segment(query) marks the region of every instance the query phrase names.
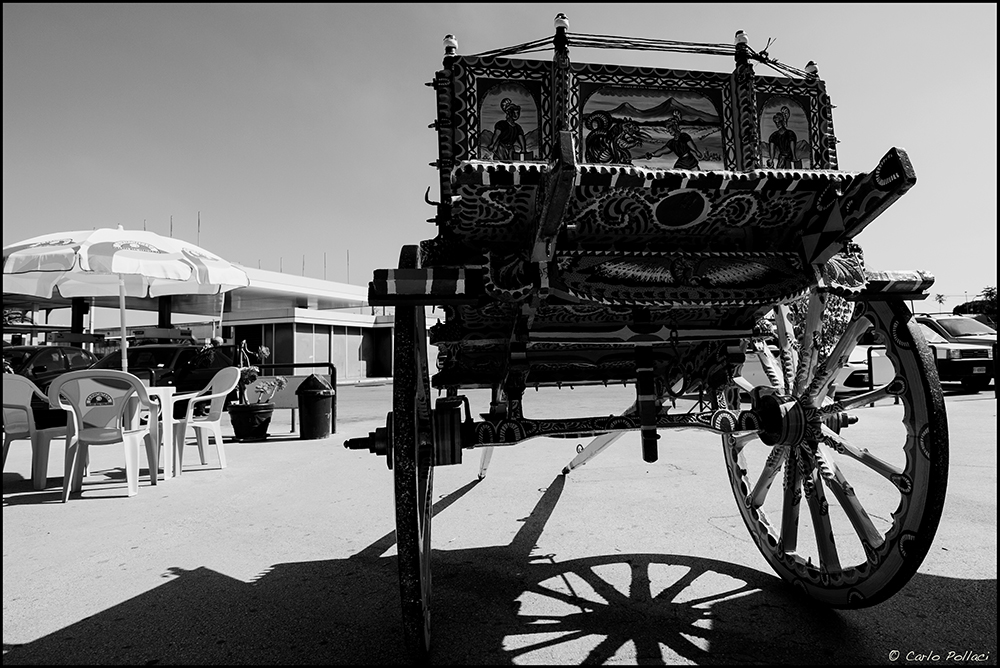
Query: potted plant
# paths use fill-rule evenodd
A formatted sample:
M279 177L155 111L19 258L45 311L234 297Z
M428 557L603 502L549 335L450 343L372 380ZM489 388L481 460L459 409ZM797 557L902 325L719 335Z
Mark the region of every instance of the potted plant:
M254 354L249 351L245 339L237 350L237 364L240 371L240 377L237 387L237 403L231 404L228 410L233 427L235 438L239 441L265 440L268 436L267 432L274 409L273 396L287 385L287 381L282 375L258 382L260 371L259 364L270 355L270 350L262 344ZM253 400L249 398L252 394Z

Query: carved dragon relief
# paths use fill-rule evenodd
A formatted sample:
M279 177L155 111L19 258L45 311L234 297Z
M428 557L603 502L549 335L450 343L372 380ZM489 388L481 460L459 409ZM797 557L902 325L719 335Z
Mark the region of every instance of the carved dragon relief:
M577 251L557 255L558 283L569 293L587 300L613 304L720 303L745 304L790 299L809 287L809 272L804 272L798 255L783 253L609 253Z

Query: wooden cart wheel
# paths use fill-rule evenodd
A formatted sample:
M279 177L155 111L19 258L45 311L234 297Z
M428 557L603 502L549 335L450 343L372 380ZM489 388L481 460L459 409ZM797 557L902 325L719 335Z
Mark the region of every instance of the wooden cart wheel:
M416 658L427 656L430 644L430 620L431 576L430 569L433 472L434 457L424 306L395 306L394 344L392 440L398 563L404 633L407 647ZM418 268L418 250L416 246L404 246L400 256L400 269Z
M730 481L744 521L761 553L780 576L811 597L837 608L865 607L883 601L899 590L915 573L931 545L943 509L948 467L948 434L945 408L934 359L907 307L900 301L862 302L854 305L839 297L813 292L805 301L776 307L778 355L761 346L757 354L771 379L763 394L777 393L758 403L767 419L758 433L724 436L724 450ZM860 339L867 343L873 335L876 345L870 351L876 386L835 402L830 396L834 380L843 380L842 366ZM745 375L734 380L745 391L752 389Z

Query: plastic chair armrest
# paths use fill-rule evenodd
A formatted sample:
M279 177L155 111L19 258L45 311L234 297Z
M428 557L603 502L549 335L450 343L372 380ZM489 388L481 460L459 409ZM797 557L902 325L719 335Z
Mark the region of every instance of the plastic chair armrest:
M29 407L18 404L8 404L4 403L1 407L5 410L15 410L25 414L25 422L28 427L29 431L35 431L34 416Z
M227 390L229 391L212 394L207 394L197 393L200 395L190 400L187 405L187 410L186 419L189 423L193 421L193 411L196 404L200 403L209 402L218 397L228 395L231 390ZM201 392L206 392L211 388L207 388ZM178 397L175 397L175 401L177 401Z
M7 409L20 411L25 413L27 415L31 415L30 407L26 407L20 404L9 404L5 403L1 405L3 409L7 410Z

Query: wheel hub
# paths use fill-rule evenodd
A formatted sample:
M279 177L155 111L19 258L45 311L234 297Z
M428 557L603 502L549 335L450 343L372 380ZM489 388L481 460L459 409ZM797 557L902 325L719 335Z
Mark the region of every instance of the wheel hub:
M774 393L756 393L752 394L753 407L760 420L759 436L764 443L770 446L788 445L795 446L803 442L810 425L810 414L816 412L796 397Z
M387 468L391 470L393 467L392 444L392 412L389 412L386 417L386 427L377 427L374 432L369 432L368 436L351 439L346 440L344 444L345 448L355 450L368 449L370 453L386 457Z

